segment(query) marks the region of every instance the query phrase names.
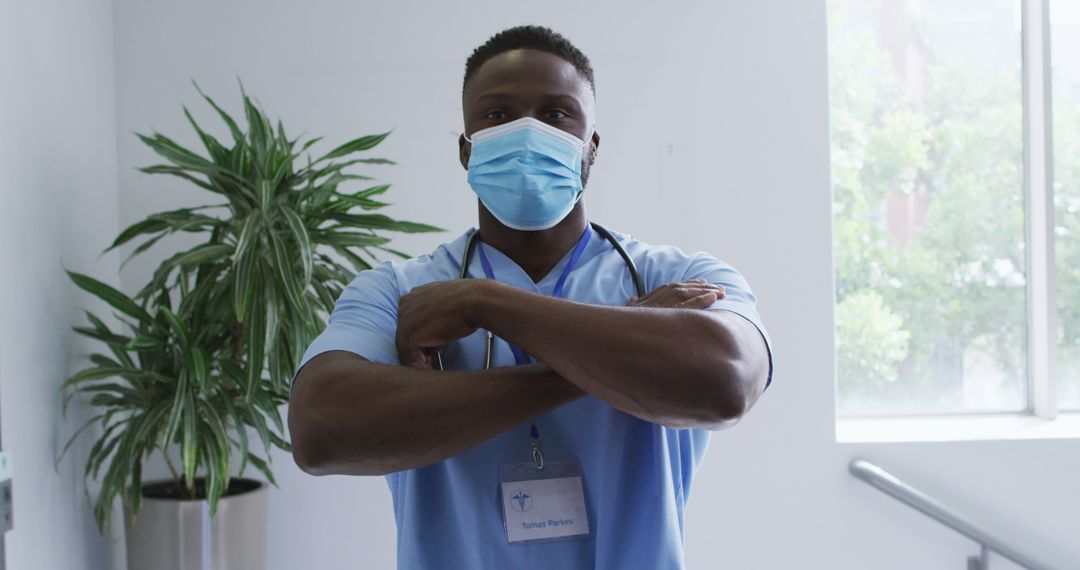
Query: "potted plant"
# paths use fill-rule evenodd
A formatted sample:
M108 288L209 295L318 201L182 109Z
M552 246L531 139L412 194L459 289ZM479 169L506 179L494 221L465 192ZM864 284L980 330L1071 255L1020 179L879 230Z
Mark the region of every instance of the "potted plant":
M84 481L100 481L100 491L94 503L94 515L102 531L118 496L126 509L129 568L161 570L189 568L210 562L216 570L263 568L265 555L265 483L243 477L249 465L274 484L269 462L271 448L289 449L278 407L286 402L291 376L305 348L321 330L325 316L356 271L369 268L385 253L401 256L380 231L417 232L438 231L432 226L395 220L373 211L388 205L376 199L389 188L351 170L358 165L393 164L389 160L358 155L377 146L389 133L359 137L313 159L308 150L321 139L288 138L280 121L275 126L240 86L246 125L244 129L196 85L198 91L227 127L232 143L223 143L200 127L185 106L184 113L205 149L206 155L188 149L159 133L137 136L167 162L143 168L142 172L180 177L214 195L218 203L156 213L122 231L108 249L139 241L129 257L145 252L164 237L180 232L200 235L203 241L164 260L141 290L130 296L87 275L68 272L74 284L108 304L116 313L119 330L87 311L88 326L75 327L75 332L101 342L105 350L89 356L89 365L64 381L65 409L71 397L88 396L93 416L67 441L61 457L86 428L98 427L85 467ZM143 483L143 463L159 452L171 473L170 479ZM360 181L361 189L345 191Z

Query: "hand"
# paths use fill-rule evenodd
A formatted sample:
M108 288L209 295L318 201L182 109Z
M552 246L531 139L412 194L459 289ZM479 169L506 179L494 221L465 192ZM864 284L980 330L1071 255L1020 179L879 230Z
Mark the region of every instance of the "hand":
M701 278L688 281L672 283L659 287L643 297L633 296L626 306L633 306L659 308L681 308L704 309L725 296L725 290L723 286L710 283Z
M402 365L428 369L435 369L434 354L453 341L470 335L477 328L468 322L465 315L483 281L468 279L456 279L435 282L415 288L399 299L396 341L400 361Z

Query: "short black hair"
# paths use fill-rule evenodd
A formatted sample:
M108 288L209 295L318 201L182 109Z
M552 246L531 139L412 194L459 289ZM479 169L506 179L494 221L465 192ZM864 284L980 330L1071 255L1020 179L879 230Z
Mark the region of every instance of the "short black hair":
M594 74L589 60L581 51L562 35L547 27L531 25L523 25L504 30L491 37L483 44L475 49L466 61L463 90L480 67L486 62L496 56L515 49L532 49L553 54L572 64L586 80L595 94Z

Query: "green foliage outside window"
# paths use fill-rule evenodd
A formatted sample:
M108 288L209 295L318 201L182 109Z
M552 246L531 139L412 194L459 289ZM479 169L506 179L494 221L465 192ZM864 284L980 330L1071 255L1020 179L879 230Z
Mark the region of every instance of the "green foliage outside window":
M881 45L870 29L849 22L841 2L830 3L830 103L837 311L838 405L839 413L970 411L980 409L1022 409L1026 404L1026 330L1022 102L1019 69L982 69L938 49L931 32L917 37L906 56L921 64L916 81L904 80L908 69ZM1080 299L1079 263L1059 265L1059 297ZM910 203L911 235L889 233L889 207ZM964 383L981 383L995 395L985 400L967 401ZM1066 328L1066 350L1078 350L1080 343L1075 316ZM1062 200L1078 200L1076 180L1062 183ZM1077 239L1058 249L1063 259L1078 259ZM1076 174L1078 152L1064 158ZM916 21L908 30L917 36L921 28Z

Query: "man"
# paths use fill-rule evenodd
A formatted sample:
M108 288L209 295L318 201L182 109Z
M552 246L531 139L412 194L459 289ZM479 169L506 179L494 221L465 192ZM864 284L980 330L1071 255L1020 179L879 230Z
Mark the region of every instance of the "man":
M652 569L683 568L683 513L695 468L701 462L711 431L732 425L746 414L771 379L772 364L767 338L746 281L731 267L706 254L687 255L675 248L651 246L588 223L582 194L601 139L594 128L594 81L589 60L563 37L544 27L524 26L500 32L474 51L466 65L463 93L465 135L459 139L460 161L479 200L479 227L426 255L359 273L339 299L326 329L305 354L292 391L289 419L295 460L311 474L385 475L394 499L400 568L501 569L555 568ZM637 290L630 261L643 283Z

